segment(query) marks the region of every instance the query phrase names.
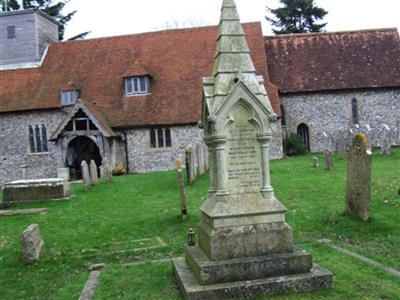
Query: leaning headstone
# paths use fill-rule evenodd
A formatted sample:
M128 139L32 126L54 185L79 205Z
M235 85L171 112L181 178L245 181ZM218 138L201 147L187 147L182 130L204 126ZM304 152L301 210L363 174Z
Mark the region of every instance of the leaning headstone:
M33 224L23 231L21 235L22 257L23 261L27 264L31 264L38 260L40 256L40 252L43 245L43 241L41 237L39 229L39 225Z
M319 161L318 157L312 157L312 165L314 168L318 168L319 166Z
M351 214L363 220L366 220L370 217L368 212L371 200L371 178L372 156L371 150L368 144L367 136L361 133L354 136L352 147L349 152L347 170L346 199L346 211Z
M103 166L104 177L106 182L108 183L112 182L112 168L109 160L105 157L104 157L102 162Z
M324 156L326 168L327 170L332 171L333 169L333 155L332 151L326 150L324 152Z
M202 123L206 129L204 139L211 149L210 172L214 174L211 178L209 196L200 209L202 216L199 228L198 239L194 239L194 231L187 235L188 245L185 252L185 258L173 260L176 279L185 299L218 299L255 297L261 293L270 294L290 291L299 292L332 286L332 274L313 264L311 255L294 247L292 229L285 221L286 209L275 196L270 180L269 153L270 143L272 139L272 123L278 121L265 91L263 79L257 75L237 12L234 0L223 0L217 48L212 77L203 78L203 108Z
M98 177L98 173L97 166L94 160L91 160L90 163L90 173L91 181L92 185L98 185L99 181Z
M89 168L86 161L82 161L81 164L81 169L82 177L85 187L86 190L90 189L90 187L92 184L91 177L89 172Z
M390 155L391 153L391 132L389 127L385 124L384 124L381 131L380 138L381 154L386 155Z

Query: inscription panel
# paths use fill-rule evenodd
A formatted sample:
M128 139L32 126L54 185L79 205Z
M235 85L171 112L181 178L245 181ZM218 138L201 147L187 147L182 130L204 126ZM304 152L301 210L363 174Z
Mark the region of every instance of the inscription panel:
M244 122L236 122L232 124L228 132L228 136L226 148L227 156L227 173L228 178L227 185L228 191L232 193L236 193L259 192L262 186L261 153L260 146L256 139L256 129L247 120Z

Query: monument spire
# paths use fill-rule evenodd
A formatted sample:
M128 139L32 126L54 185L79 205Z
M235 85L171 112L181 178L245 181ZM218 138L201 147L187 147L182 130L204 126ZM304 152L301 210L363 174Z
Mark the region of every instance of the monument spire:
M213 76L217 76L220 74L235 74L240 71L243 73L255 73L256 71L250 55L250 51L246 41L245 36L236 7L234 0L224 0L222 5L217 42L217 46L214 63Z

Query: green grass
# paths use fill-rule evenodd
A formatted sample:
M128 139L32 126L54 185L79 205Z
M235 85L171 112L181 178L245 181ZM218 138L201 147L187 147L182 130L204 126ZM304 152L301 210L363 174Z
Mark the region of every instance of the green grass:
M187 188L189 219L184 222L180 219L177 180L175 172L161 172L115 178L112 184L103 183L86 193L81 185L72 185L74 197L71 201L21 205L11 208L38 207L50 208L48 215L0 218L0 299L77 299L88 276L87 266L101 262L109 265L101 275L101 284L95 295L95 299L181 299L172 279L171 263L145 264L122 268L121 263L181 256L188 228L196 226L200 219L199 207L207 195L209 179L206 174ZM374 155L373 168L373 199L370 210L371 218L368 222L359 221L343 214L346 161L335 158L335 171L329 172L322 167L316 169L311 167L311 156L271 162L272 183L277 197L288 208L287 221L294 229L295 242L312 253L316 262L333 272L335 276L335 287L331 290L324 290L309 294L276 296L277 299L400 299L400 279L316 242L320 238L329 238L336 244L400 270L400 197L396 194L400 185L400 149L388 156ZM38 223L45 243L40 262L31 266L24 266L20 261L20 233L31 223ZM149 250L129 251L147 246L160 246ZM155 237L160 237L166 246L161 246ZM119 254L110 254L111 251L127 251ZM148 239L140 242L131 242L131 240ZM322 166L324 159L319 155Z

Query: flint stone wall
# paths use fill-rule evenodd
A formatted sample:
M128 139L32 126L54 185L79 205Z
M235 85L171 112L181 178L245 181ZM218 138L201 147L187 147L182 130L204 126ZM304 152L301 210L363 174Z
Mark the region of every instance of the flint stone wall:
M31 179L53 178L57 176L58 162L60 158L56 145L52 142L48 142L48 153L30 153L29 144L28 125L32 126L44 124L47 129L48 138L55 131L61 120L65 117L65 113L60 110L49 110L47 111L37 111L14 113L0 113L0 187L6 183L23 178L21 166L26 165L26 178Z
M150 129L146 128L140 129L132 129L126 131L129 151L128 155L129 159L129 171L132 173L142 173L156 171L174 170L176 167L176 160L178 157L183 158L185 157L185 148L200 143L203 138L203 129L198 128L197 125L188 125L184 126L170 127L172 136L172 148L150 148ZM273 132L273 139L270 151L272 159L278 159L282 158L282 147L281 128L279 122L277 122L272 126Z
M326 132L336 141L337 137L337 132L341 130L348 132L350 128L354 128L352 120L352 107L351 103L354 98L358 100L358 123L363 132L367 123L371 128L371 132L368 136L370 142L373 147L377 147L379 143L379 135L382 129L383 124L388 125L392 131L399 131L400 119L400 89L382 89L349 91L323 92L296 94L285 94L281 95L281 102L285 111L287 132L297 132L297 126L304 122L309 128L311 152L322 152L324 149L324 137L323 133ZM391 143L400 145L400 138L393 138Z
M57 177L57 168L63 168L61 151L54 142L48 142L48 153L30 153L29 144L28 126L45 124L48 138L52 135L67 114L61 110L54 110L6 113L0 114L0 170L0 186L12 181L23 179L22 166L26 165L26 179L35 179L52 178ZM184 157L185 147L199 143L203 137L203 130L194 125L171 127L173 147L169 148L150 148L150 134L148 128L140 129L132 129L124 131L115 130L122 138L126 132L128 145L129 171L142 173L154 171L175 170L176 157ZM272 124L273 134L270 151L271 159L282 159L282 148L281 125L277 122ZM113 167L118 163L126 164L125 146L123 140L115 140L111 148L111 163Z

